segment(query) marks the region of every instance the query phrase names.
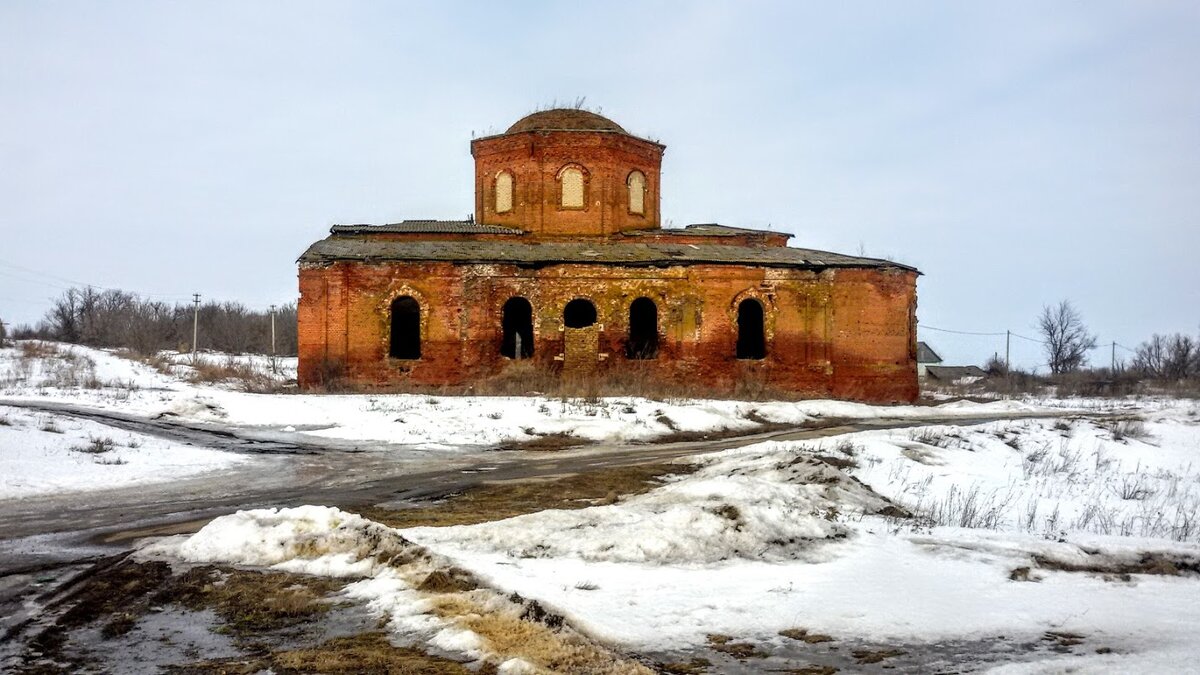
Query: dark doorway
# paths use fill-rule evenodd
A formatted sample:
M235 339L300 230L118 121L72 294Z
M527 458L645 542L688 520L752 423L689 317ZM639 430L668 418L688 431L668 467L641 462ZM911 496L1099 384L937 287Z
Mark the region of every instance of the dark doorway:
M597 314L596 309L591 301L584 299L576 299L571 301L565 305L563 319L567 328L585 328L596 324Z
M409 296L402 296L393 301L391 307L391 335L389 355L394 358L403 359L419 359L421 355L420 314L420 307L417 301Z
M736 359L765 359L764 309L757 299L744 299L739 305L737 318L738 330L738 335L736 347Z
M534 352L532 312L531 304L523 297L512 297L504 305L502 311L502 325L503 335L501 347L501 355L510 358L530 358Z
M629 318L629 333L626 348L626 356L630 359L653 359L657 356L658 336L658 317L657 308L654 302L648 298L643 297L637 299L630 305Z

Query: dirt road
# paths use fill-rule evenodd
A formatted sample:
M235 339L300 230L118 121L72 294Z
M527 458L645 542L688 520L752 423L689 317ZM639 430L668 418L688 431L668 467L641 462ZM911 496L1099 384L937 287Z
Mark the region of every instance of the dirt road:
M650 463L748 445L766 440L797 440L831 436L860 430L909 427L930 423L930 419L881 419L772 430L733 437L647 444L599 444L551 453L484 451L461 457L380 443L369 448L333 443L320 445L259 430L183 422L172 418L147 419L64 404L3 402L8 405L73 416L178 442L250 455L253 461L219 472L155 485L0 501L0 576L20 569L59 564L85 557L116 552L140 536L194 531L209 519L241 509L308 504L352 506L437 498L481 484L581 473L609 467ZM971 424L1022 416L1007 415L955 420L955 424Z

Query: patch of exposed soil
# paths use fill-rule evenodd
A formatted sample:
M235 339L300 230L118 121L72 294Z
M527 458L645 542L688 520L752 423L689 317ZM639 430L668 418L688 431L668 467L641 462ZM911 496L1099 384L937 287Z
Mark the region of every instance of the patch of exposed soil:
M461 663L413 649L393 645L383 632L370 632L348 637L336 638L308 648L276 651L259 657L207 660L167 667L164 672L175 675L250 675L254 673L271 672L283 675L306 673L319 673L331 675L465 675L472 672L483 673L485 670L472 671Z
M741 660L749 658L763 658L768 654L749 642L735 642L731 636L719 634L708 634L707 639L709 649L732 657Z
M135 652L137 665L152 669L172 665L170 659L201 650L193 646L172 650L159 644L179 640L191 643L207 643L210 652L244 651L249 660L238 658L233 661L249 663L271 652L266 643L278 647L309 638L323 639L328 631L319 625L332 608L340 606L330 597L346 584L342 581L276 572L259 572L210 566L194 567L177 574L163 561L138 561L122 556L102 560L40 599L44 609L28 622L14 627L3 637L7 645L0 671L19 673L102 671L117 658L129 666L128 652ZM222 672L239 672L224 654ZM193 635L181 636L162 629L169 624ZM214 636L211 640L194 640L196 633ZM201 667L178 672L210 672ZM156 655L167 661L152 662Z
M1114 579L1128 581L1129 575L1137 574L1175 576L1200 574L1200 560L1186 556L1152 552L1148 552L1133 560L1119 560L1097 554L1082 562L1065 561L1040 555L1034 555L1033 559L1038 568L1058 571L1090 573L1113 577ZM1022 576L1028 576L1028 571L1021 573L1022 568L1016 568L1009 577L1015 580Z
M496 448L501 451L528 452L553 452L587 445L593 443L591 441L564 433L536 435L533 439L522 441L509 441Z
M779 632L780 635L794 640L798 640L810 644L816 644L834 641L834 638L826 634L812 633L806 629L800 628L789 628Z
M661 463L644 465L607 468L545 480L508 481L500 483L485 483L433 503L410 508L388 509L372 506L349 506L345 508L377 522L396 528L477 524L549 509L575 509L616 502L620 497L643 493L661 485L663 476L685 474L695 470L693 466L686 464Z

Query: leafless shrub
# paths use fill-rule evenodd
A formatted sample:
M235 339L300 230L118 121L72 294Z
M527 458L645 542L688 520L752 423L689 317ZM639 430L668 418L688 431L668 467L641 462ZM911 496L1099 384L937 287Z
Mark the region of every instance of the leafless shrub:
M1012 492L1001 494L995 491L985 495L979 485L973 485L967 489L952 486L944 498L926 503L917 503L911 510L919 520L932 526L951 526L980 529L998 529L1005 520L1014 496Z
M1124 441L1128 439L1141 440L1146 440L1152 438L1152 434L1148 430L1143 422L1139 420L1122 420L1106 425L1115 441Z
M40 431L51 433L64 433L62 429L58 427L54 419L50 418L46 418L39 427Z
M97 455L106 453L115 449L115 444L111 438L91 436L89 440L88 444L71 448L72 451L87 454Z
M192 371L186 379L196 383L222 383L233 384L246 391L259 392L269 392L275 389L279 383L266 370L251 363L238 360L234 355L228 355L223 360L213 361L202 358L194 359L191 364Z
M1115 490L1120 499L1127 501L1134 500L1139 501L1147 499L1153 495L1155 492L1144 483L1142 474L1140 468L1133 473L1123 475Z

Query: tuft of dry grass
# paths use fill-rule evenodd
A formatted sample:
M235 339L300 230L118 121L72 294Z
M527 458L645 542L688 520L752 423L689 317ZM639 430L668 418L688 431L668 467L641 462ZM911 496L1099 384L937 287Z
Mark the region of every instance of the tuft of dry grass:
M96 437L94 436L89 438L89 442L85 445L75 446L70 449L74 452L96 455L107 453L111 451L115 448L115 443L111 438L105 437Z
M326 597L343 587L345 582L327 578L303 576L276 572L257 572L242 570L222 570L209 566L192 569L167 584L155 597L156 602L173 602L193 610L212 609L235 632L241 634L265 632L315 619L331 607Z
M826 634L812 633L803 628L790 628L779 631L779 635L795 640L804 642L808 644L816 644L834 641L834 638Z
M560 432L560 433L537 435L534 439L523 441L509 441L496 449L504 451L552 452L589 444L591 441Z

